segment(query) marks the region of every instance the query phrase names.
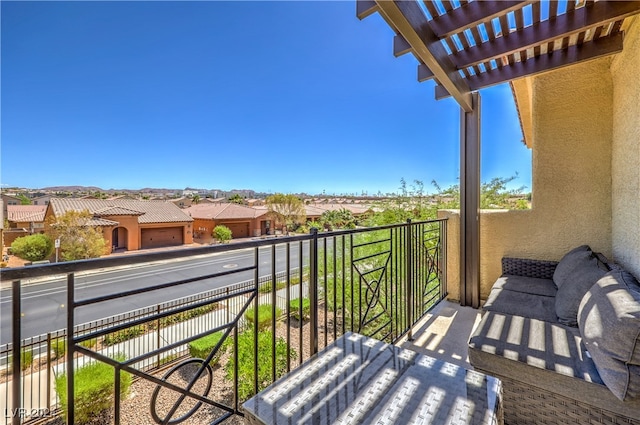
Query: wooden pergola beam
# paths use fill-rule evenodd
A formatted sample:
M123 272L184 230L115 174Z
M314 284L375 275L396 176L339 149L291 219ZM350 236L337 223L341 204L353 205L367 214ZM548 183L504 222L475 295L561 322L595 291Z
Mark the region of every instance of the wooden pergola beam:
M637 14L640 9L640 1L601 1L588 8L583 7L542 22L536 25L530 26L519 31L453 54L451 58L456 68L461 69L508 55L581 32L588 28L604 25Z
M540 56L528 60L524 62L517 62L510 66L500 69L496 69L466 78L472 91L476 90L513 80L526 76L538 74L543 72L561 68L581 62L591 60L621 52L624 38L622 33L618 33L607 37L603 37L596 40L585 43L580 46L577 45L571 46L564 50L557 50L550 54Z
M430 23L431 28L437 36L441 38L448 37L463 31L468 28L475 27L481 23L486 22L498 16L521 8L533 2L535 0L506 0L504 1L475 1L455 9L448 13L434 18Z
M433 32L423 11L415 1L402 1L376 0L378 11L392 28L408 42L413 53L419 61L427 66L435 76L465 111L469 112L473 110L470 90L463 78L459 75L447 52L437 36Z
M576 45L568 47L567 49L555 51L551 54L544 55L521 62L516 63L508 67L504 67L500 70L497 69L467 78L472 90L476 90L512 80L526 76L530 76L543 72L560 68L578 63L621 52L623 49L623 33L618 33L613 35L582 44L581 46Z
M418 67L417 72L417 76L418 82L422 82L430 80L434 78L434 74L431 71L426 65L422 64L421 63Z
M376 2L373 0L356 0L356 13L357 17L361 20L378 11Z
M393 53L396 58L407 53L411 52L411 47L409 43L400 35L395 35L393 41Z
M551 54L544 55L524 61L466 78L470 89L474 91L501 83L506 82L526 76L529 76L586 61L591 60L621 52L623 48L623 33L618 33L579 45L570 46L566 49L555 51ZM451 96L443 86L436 86L436 99L440 100Z

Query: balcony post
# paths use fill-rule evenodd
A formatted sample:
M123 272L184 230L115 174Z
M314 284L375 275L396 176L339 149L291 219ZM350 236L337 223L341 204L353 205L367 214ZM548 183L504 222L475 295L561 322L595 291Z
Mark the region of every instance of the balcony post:
M460 178L460 303L463 306L470 306L477 309L480 305L480 224L479 220L480 210L480 136L481 97L477 92L472 94L472 111L468 112L461 108L461 128L460 132L461 142L460 157L461 155Z
M74 399L74 356L75 352L74 337L74 328L75 320L74 316L75 312L75 298L74 291L75 277L73 273L67 274L67 303L66 307L67 311L67 336L66 357L67 365L66 369L67 387L67 425L75 424Z
M312 239L310 241L310 256L309 260L310 264L309 269L309 287L310 309L310 354L313 355L318 352L318 312L317 314L318 305L318 230L314 226L311 230Z
M12 281L12 357L12 366L13 370L12 375L12 425L18 425L22 422L20 413L22 408L21 387L21 299L21 280Z
M414 297L413 292L414 262L412 245L413 237L411 219L407 219L406 238L405 244L406 270L407 275L406 279L407 289L406 287L407 301L408 335L408 340L413 342L413 333L412 333L414 322Z

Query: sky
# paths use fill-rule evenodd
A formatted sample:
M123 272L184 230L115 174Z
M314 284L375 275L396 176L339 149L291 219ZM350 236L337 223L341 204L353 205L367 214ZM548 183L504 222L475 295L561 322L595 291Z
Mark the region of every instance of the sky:
M453 99L435 100L434 82L417 83L417 60L410 54L395 58L392 53L393 32L377 13L361 21L355 15L355 0L345 1L210 1L188 2L142 1L1 2L1 187L96 186L105 189L177 188L250 189L260 192L350 194L398 192L401 179L424 182L427 191L434 192L433 180L443 187L458 183L460 109ZM531 151L524 146L517 113L508 83L481 90L482 181L519 174L512 186L531 188Z

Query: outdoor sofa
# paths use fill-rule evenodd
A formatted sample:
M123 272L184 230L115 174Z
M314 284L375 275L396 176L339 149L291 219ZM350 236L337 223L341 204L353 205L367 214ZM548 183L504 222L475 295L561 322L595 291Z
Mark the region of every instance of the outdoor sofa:
M469 340L469 360L476 370L499 378L503 381L505 424L640 424L640 286L635 277L585 245L570 251L558 262L506 258L502 260L503 274L495 283L483 307L483 318Z

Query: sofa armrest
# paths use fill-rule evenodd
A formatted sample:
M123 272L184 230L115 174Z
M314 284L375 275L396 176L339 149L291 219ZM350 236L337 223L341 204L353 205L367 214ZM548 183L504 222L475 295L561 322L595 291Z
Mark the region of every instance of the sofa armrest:
M514 275L535 278L552 279L558 262L553 261L549 261L526 259L504 257L502 260L502 275Z

